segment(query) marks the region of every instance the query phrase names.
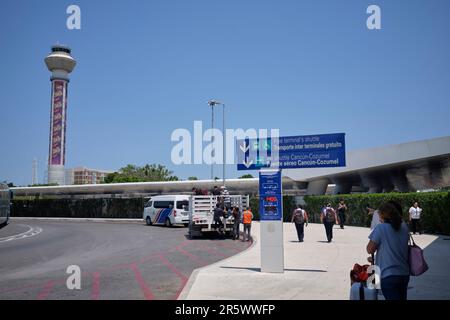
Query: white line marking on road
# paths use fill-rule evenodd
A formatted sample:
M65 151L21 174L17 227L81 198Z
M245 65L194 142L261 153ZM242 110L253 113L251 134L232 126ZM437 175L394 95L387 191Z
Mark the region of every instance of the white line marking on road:
M42 232L42 228L38 227L32 227L27 225L27 226L29 229L27 231L17 235L7 236L9 237L0 238L0 243L5 242L13 241L14 240L25 239L39 234Z

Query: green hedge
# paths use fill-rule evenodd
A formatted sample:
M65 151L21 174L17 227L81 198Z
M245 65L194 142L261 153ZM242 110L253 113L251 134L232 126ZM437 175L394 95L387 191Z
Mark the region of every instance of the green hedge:
M106 198L102 199L37 199L33 200L13 199L12 204L11 217L52 217L87 218L142 218L144 205L144 200L141 198L126 199L122 198Z
M123 199L121 198L106 198L102 199L35 199L31 200L25 199L13 199L13 203L11 216L22 217L53 217L96 218L142 218L144 204L144 200L140 198ZM294 206L294 198L286 195L283 199L283 205L285 221L289 219ZM254 214L254 220L259 220L259 197L250 197L250 206Z
M418 201L423 209L423 224L425 232L443 234L450 234L450 192L413 193L358 194L331 196L305 196L306 207L311 222L319 222L320 208L330 201L335 207L341 198L346 201L348 209L346 224L356 226L370 226L371 219L367 214L364 206L369 205L375 208L387 200L397 200L404 206L404 219L408 219L408 210L414 201ZM68 217L91 218L142 218L144 199L140 198L125 199L121 198L107 198L103 199L38 199L34 200L14 199L12 209L11 216L22 217ZM295 205L295 198L291 196L283 196L283 211L284 221L290 221L291 215ZM253 211L255 220L259 220L259 197L250 197L250 205Z
M319 222L320 208L330 201L335 208L341 198L345 201L349 209L346 216L346 224L356 226L370 226L371 218L367 214L366 205L376 208L388 200L395 200L402 204L405 222L408 218L408 211L414 201L418 201L423 210L422 217L422 221L424 230L429 233L446 234L450 234L450 192L430 192L426 193L395 193L373 194L358 194L327 196L305 196L306 208L309 214L310 221L315 222Z

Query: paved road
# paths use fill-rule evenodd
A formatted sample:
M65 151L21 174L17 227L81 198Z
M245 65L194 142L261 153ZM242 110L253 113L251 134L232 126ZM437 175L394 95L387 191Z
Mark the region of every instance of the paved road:
M186 237L187 228L179 227L169 228L153 226L149 227L138 223L65 222L56 222L28 220L11 223L0 231L0 299L176 299L194 269L213 263L235 254L247 248L250 243L217 238L190 240ZM82 271L81 290L69 290L66 286L66 279L70 276L64 272L69 265L78 265Z

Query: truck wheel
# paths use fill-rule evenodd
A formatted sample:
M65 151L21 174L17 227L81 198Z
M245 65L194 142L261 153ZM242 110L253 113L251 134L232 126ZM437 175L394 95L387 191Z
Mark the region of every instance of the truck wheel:
M150 217L148 215L146 218L146 224L148 225L152 225L152 222Z
M188 227L189 225L189 223L185 223L184 226L184 227Z
M172 227L172 225L169 218L167 218L165 222L165 226L168 227Z

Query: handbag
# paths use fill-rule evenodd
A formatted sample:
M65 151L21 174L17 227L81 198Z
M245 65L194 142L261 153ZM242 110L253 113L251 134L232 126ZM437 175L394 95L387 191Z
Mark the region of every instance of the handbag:
M410 275L414 276L418 276L426 272L429 268L424 258L423 251L419 246L417 246L413 239L411 235L410 236L410 240L408 244L409 258Z

